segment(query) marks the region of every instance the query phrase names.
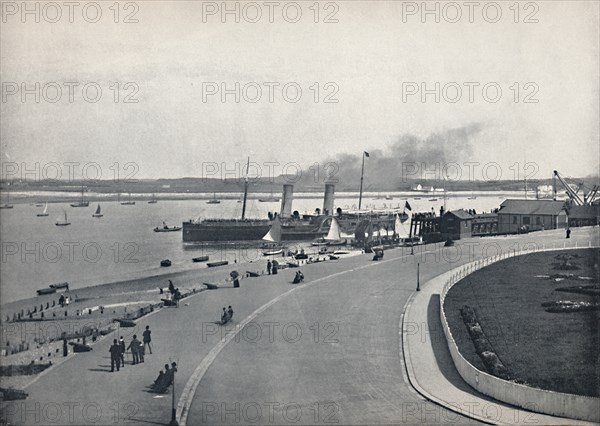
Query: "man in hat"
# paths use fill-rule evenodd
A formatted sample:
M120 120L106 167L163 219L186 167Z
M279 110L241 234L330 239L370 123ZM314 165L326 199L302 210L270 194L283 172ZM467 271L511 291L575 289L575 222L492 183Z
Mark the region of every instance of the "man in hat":
M109 350L111 358L111 372L114 372L115 365L116 363L117 372L119 371L120 367L120 360L121 348L117 341L117 339L114 339L113 342Z
M133 335L133 339L132 340L127 348L131 350L134 365L139 363L140 362L139 355L139 349L141 345L141 344L139 340L137 340L137 335Z

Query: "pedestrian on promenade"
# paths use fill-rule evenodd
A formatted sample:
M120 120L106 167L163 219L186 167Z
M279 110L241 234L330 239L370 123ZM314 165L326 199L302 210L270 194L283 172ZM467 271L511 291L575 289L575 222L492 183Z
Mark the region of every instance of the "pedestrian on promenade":
M125 364L124 361L126 349L126 345L123 336L121 336L119 340L119 344L121 349L120 356L121 365L123 368Z
M278 273L278 263L275 259L272 263L272 274L275 275Z
M139 349L141 345L141 343L137 339L137 335L134 335L132 340L127 348L127 349L131 350L133 361L133 365L138 364L139 362Z
M271 274L271 270L272 266L270 259L267 263L267 270L269 275Z
M232 319L234 311L233 310L231 304L228 308L228 315L230 320Z
M146 326L146 328L144 332L143 333L143 341L144 351L147 344L149 352L151 354L152 354L151 345L151 331L149 326Z
M143 343L141 341L139 344L138 350L139 362L142 363L144 362L145 348Z
M223 324L227 322L229 318L228 319L228 314L225 307L223 307L223 308L222 314L221 321Z
M114 372L115 364L118 372L120 368L120 360L121 348L117 341L117 339L114 339L113 342L109 350L111 358L111 372Z
M567 228L566 233L566 238L569 239L571 234L571 232L570 228Z

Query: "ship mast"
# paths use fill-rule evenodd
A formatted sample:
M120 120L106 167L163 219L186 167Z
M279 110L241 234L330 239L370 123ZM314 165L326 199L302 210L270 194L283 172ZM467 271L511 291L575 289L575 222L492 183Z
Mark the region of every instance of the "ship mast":
M242 210L242 214L241 219L244 220L245 218L246 205L247 201L247 196L249 183L248 179L249 165L249 156L248 159L246 173L244 187L244 193Z
M364 172L365 156L367 156L368 158L369 154L365 151L363 151L362 159L361 178L360 183L359 202L358 209L360 212L361 208L362 201L363 185Z

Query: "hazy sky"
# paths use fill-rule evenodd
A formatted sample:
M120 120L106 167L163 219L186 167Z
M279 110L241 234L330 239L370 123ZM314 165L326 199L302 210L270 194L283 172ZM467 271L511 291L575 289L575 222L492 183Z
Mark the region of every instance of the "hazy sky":
M76 7L71 24L67 7L61 6L62 18L53 24L57 10L40 2L40 22L36 24L34 15L21 15L22 2L4 8L1 26L1 78L2 82L1 125L2 161L28 164L99 163L105 178L112 178L111 165L135 162L139 168L135 178L202 176L202 162L244 162L248 155L256 162L296 162L302 166L368 150L397 155L398 141L415 136L421 143L420 151L453 151L452 141L430 135L476 126L459 161L500 164L505 178L514 177L513 163L534 162L540 166L535 177L549 177L553 168L577 176L599 173L599 3L564 1L520 2L518 18L510 2L498 2L503 16L493 24L497 10L481 1L469 23L469 9L461 3L440 3L440 24L433 15L408 14L422 2L321 2L316 20L313 2L297 2L303 14L295 24L296 5L279 1L270 23L268 5L240 3L240 24L233 15L208 15L212 7L221 8L221 2L141 1L126 7L121 2L117 24L111 2L100 2L103 16L94 24L94 7ZM221 82L234 91L239 82L239 104L231 93L221 102ZM440 83L439 103L431 93L421 100L421 83L434 92L436 82ZM39 104L32 93L22 98L22 82L32 89L39 81ZM71 103L67 83L78 83ZM92 103L97 86L103 90L98 102ZM133 11L137 23L121 22ZM263 15L258 23L251 23L257 12L259 6ZM458 4L462 14L458 23L447 22L455 19ZM258 86L262 91L261 99L252 104ZM62 97L55 103L56 87L61 87ZM298 86L302 91L297 102L292 102ZM273 102L269 101L269 82L273 88ZM138 103L124 103L127 94ZM469 99L469 83L473 89L473 103ZM455 103L458 88L462 88L462 96ZM327 16L340 22L323 23ZM88 100L81 93L86 83ZM206 88L220 91L210 96ZM487 84L486 101L481 90Z

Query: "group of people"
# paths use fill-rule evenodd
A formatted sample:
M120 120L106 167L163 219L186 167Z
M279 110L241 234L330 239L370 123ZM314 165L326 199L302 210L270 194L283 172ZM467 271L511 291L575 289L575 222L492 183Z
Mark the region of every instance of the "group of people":
M70 298L69 296L61 295L58 301L59 305L60 303L61 307L64 307L66 305L68 306L70 302Z
M125 354L127 350L130 350L132 355L132 364L135 365L144 362L144 357L147 345L150 354L152 354L151 341L151 331L149 326L146 327L142 337L142 343L137 339L137 335L134 335L129 345L127 347L122 335L119 340L115 339L113 340L113 344L109 350L111 358L111 372L114 372L116 367L117 372L120 371L120 368L125 366Z
M273 260L273 262L271 262L270 259L267 263L267 271L270 276L272 274L275 275L278 273L278 268L279 264L278 264L277 260Z
M297 284L303 282L304 278L304 277L303 273L299 270L298 270L295 275L295 277L293 281L294 284Z
M177 371L177 366L176 362L172 362L171 367L169 364L165 364L165 371L160 370L158 377L150 387L156 392L165 393L174 380L174 376Z
M224 306L223 309L221 317L221 323L224 324L228 322L228 321L232 319L234 311L233 310L231 305L230 305L227 310Z

